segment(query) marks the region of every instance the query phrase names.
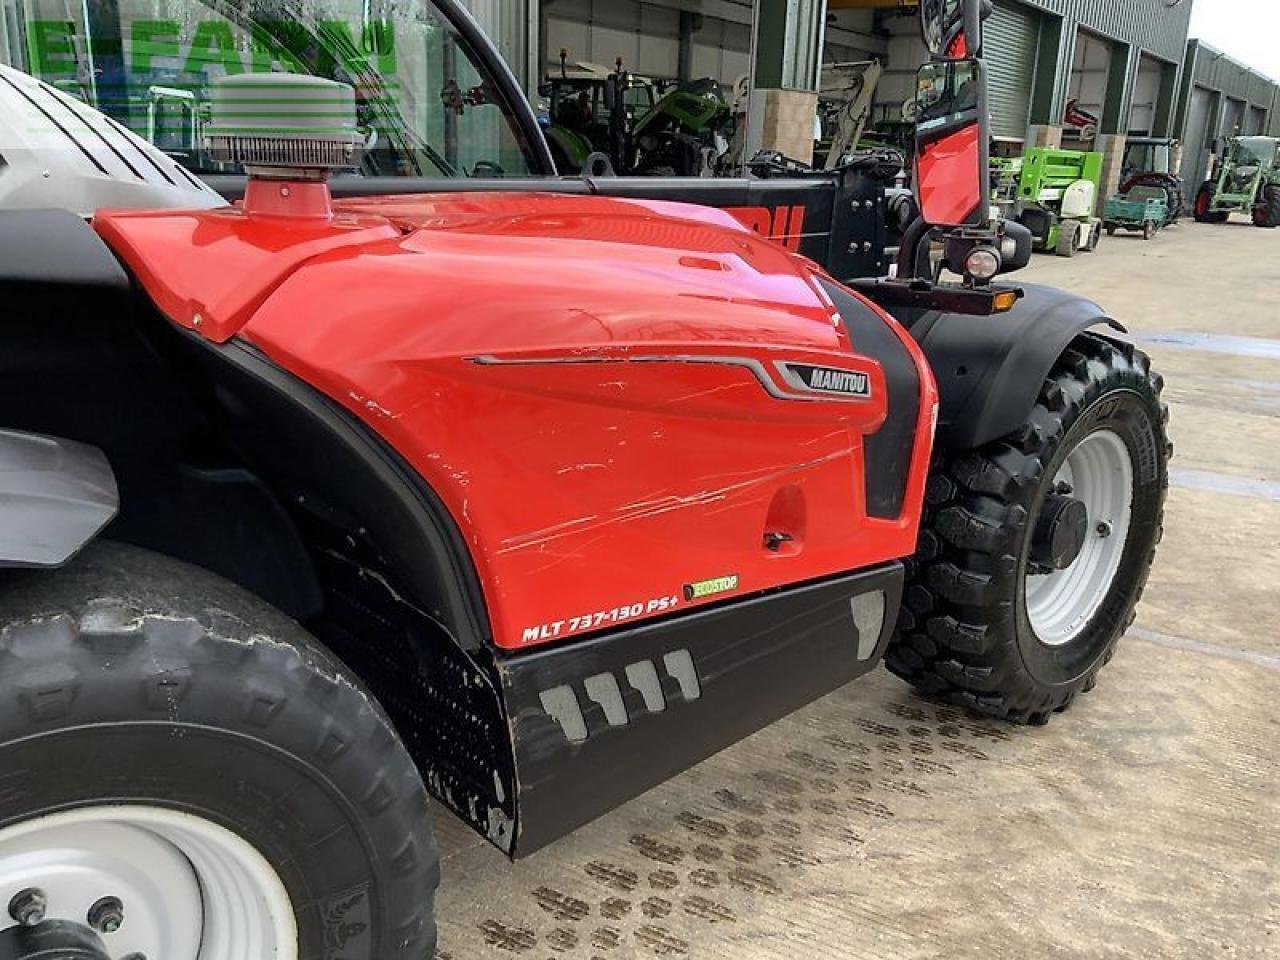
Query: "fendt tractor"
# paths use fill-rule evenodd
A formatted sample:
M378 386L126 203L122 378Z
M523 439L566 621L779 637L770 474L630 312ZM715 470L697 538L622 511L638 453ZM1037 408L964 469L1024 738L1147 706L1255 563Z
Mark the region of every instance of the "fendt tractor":
M1280 226L1280 138L1261 136L1243 136L1224 141L1216 157L1216 174L1201 186L1196 197L1194 209L1195 220L1204 223L1225 223L1233 212L1250 216L1254 226L1269 228Z
M1019 724L1042 724L1093 687L1134 615L1160 535L1169 453L1160 378L1102 309L1069 293L1001 280L1030 257L1027 232L990 221L980 0L926 0L916 152L919 217L903 235L894 278L840 274L749 229L754 215L671 201L681 187L664 179L556 178L533 111L490 43L458 2L421 0L396 20L428 53L411 94L429 117L418 149L436 176L351 176L376 139L360 126L362 84L284 71L233 71L212 86L199 149L175 158L66 90L10 68L0 75L0 761L0 957L4 960L391 960L432 955L439 865L427 794L512 857L524 856L884 662L924 694ZM191 170L195 157L248 171L233 205ZM691 196L749 208L754 180L690 185ZM149 20L150 60L160 64L176 37ZM853 178L874 204L884 188L856 170ZM942 283L936 256L962 279Z

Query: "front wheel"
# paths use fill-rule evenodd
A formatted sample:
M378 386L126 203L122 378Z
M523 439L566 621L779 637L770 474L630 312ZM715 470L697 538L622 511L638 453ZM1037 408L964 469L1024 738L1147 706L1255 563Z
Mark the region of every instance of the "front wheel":
M1096 250L1100 242L1103 230L1103 223L1100 219L1094 218L1083 227L1088 230L1088 238L1081 245L1081 252L1092 253Z
M1077 338L1056 364L1022 430L979 449L946 455L930 479L918 554L911 563L904 605L887 661L889 668L921 690L1015 722L1041 723L1092 686L1132 619L1161 536L1170 447L1166 435L1167 409L1160 401L1162 382L1142 353L1088 333Z
M1059 234L1055 250L1056 254L1061 257L1074 257L1081 247L1081 234L1083 225L1077 220L1066 220L1061 222L1059 229Z
M1226 211L1213 211L1212 204L1215 188L1211 182L1206 182L1200 189L1197 195L1194 207L1194 216L1196 221L1202 223L1225 223L1228 219L1230 214Z
M423 783L386 717L355 677L296 624L243 591L202 570L120 544L98 543L57 573L7 573L0 585L0 906L0 955L165 960L300 960L311 957L420 960L434 951L433 901L439 868ZM4 789L7 775L19 774L22 789Z
M1270 185L1264 188L1258 202L1253 211L1253 222L1255 226L1271 229L1280 226L1280 186Z

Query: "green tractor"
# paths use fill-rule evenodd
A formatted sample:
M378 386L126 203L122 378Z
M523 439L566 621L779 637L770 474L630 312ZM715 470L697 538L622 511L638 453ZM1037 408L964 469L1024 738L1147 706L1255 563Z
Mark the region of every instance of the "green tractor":
M1004 213L1029 229L1033 236L1035 249L1054 252L1063 257L1070 257L1081 251L1090 253L1097 247L1103 226L1096 213L1104 157L1099 153L1034 147L1027 149L1022 158L1013 209Z
M1223 223L1234 213L1249 214L1257 227L1274 228L1280 225L1280 139L1274 137L1246 136L1230 139L1218 157L1216 177L1205 182L1197 194L1195 205L1195 219L1202 223Z
M714 176L719 160L731 149L727 133L732 125L733 113L721 92L719 83L712 77L674 84L651 109L636 120L630 135L631 150L626 166L637 175L704 177Z
M615 168L623 163L630 131L637 119L648 114L658 100L657 83L653 79L624 71L620 60L613 69L600 64L568 61L568 51L562 50L558 75L548 76L539 89L540 96L546 102L544 130L559 172L563 174L575 174L585 171L593 154L607 155Z
M544 129L559 174L678 176L711 176L730 145L723 133L730 125L733 116L714 78L680 82L664 82L625 71L620 57L613 69L590 62L568 63L568 52L562 49L559 76L549 76L538 92L546 102Z

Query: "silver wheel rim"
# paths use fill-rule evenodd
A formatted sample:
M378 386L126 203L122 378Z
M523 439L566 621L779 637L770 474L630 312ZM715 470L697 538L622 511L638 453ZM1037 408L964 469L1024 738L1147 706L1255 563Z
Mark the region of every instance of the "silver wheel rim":
M86 924L90 906L109 896L121 901L124 920L117 931L99 933L113 958L137 954L150 960L297 960L297 933L290 898L273 868L249 843L227 829L202 818L175 811L145 806L104 805L41 817L0 830L0 911L21 891L36 888L47 896L46 918Z
M1064 646L1082 633L1098 611L1111 588L1122 559L1130 525L1133 491L1133 468L1130 453L1122 438L1111 430L1101 430L1089 435L1071 451L1053 481L1070 485L1073 497L1083 502L1088 514L1088 533L1080 553L1070 566L1044 574L1028 574L1025 579L1025 604L1029 622L1040 641L1050 646Z

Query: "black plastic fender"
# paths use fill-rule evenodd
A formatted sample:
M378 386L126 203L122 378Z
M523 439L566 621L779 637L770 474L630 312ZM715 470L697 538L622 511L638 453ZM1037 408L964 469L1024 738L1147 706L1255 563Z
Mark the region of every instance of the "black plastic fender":
M66 563L116 515L119 504L114 476L104 454L92 446L44 436L0 430L0 567L57 567Z
M1126 330L1094 302L1068 291L1031 284L1020 284L1025 296L1008 312L987 317L906 309L893 311L921 346L933 370L941 399L935 447L940 450L972 449L1010 433L1025 422L1054 363L1077 334L1094 327L1109 327L1108 336L1115 339Z
M119 308L130 292L129 278L114 255L86 221L72 213L61 210L17 210L0 212L0 303L5 314L12 316L29 311L43 316L55 312L64 316L71 315L95 322L109 316L109 308Z

